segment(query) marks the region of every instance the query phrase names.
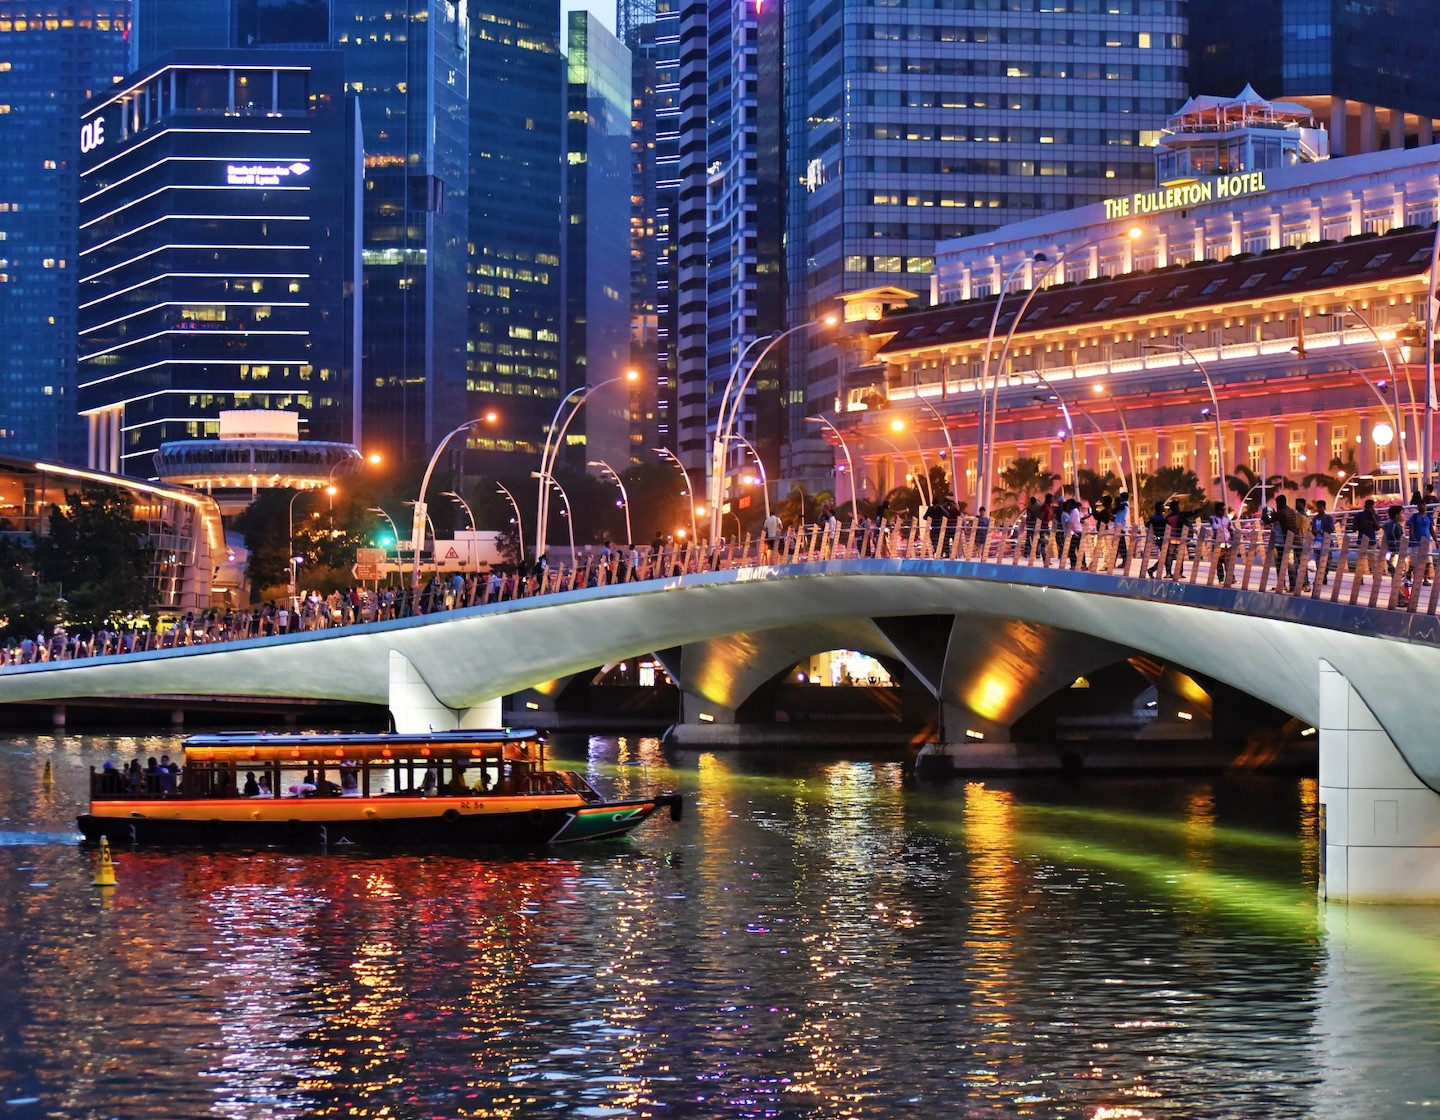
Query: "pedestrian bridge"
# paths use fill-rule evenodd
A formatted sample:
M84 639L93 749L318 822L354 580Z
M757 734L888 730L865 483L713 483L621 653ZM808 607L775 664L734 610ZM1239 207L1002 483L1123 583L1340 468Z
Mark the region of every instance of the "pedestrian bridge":
M1440 897L1440 637L1434 606L1396 610L1368 605L1349 573L1323 593L1278 593L1225 585L1197 566L1176 581L975 558L835 558L752 565L580 589L371 624L128 655L9 667L0 672L0 703L144 695L248 695L388 703L402 728L486 726L498 723L500 697L620 660L655 652L682 689L685 722L727 723L753 691L809 654L843 647L898 661L937 698L943 741L1000 751L1015 718L1080 676L1139 652L1228 684L1319 727L1330 897Z

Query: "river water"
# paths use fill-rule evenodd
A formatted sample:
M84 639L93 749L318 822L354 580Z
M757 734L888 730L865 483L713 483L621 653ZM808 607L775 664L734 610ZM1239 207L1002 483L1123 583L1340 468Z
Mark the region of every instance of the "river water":
M1440 908L1327 908L1315 900L1315 782L1292 778L1034 780L911 786L895 761L725 752L665 756L650 738L560 739L555 750L616 794L676 786L687 793L685 820L654 819L628 841L546 854L369 857L281 853L116 852L117 887L99 890L72 830L89 764L177 750L175 739L0 738L0 990L0 1117L929 1117L1407 1117L1440 1113Z

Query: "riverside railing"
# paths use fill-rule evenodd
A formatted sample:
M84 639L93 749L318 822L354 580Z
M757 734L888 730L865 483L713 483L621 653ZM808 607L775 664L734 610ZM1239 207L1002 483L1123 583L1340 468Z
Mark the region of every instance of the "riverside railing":
M1435 615L1440 604L1440 584L1433 582L1434 548L1431 538L1407 539L1395 550L1360 539L1343 525L1333 534L1279 533L1271 526L1248 522L1221 539L1207 526L1102 528L1072 534L1019 521L996 526L970 518L936 524L899 518L872 524L802 526L772 540L753 534L712 545L667 545L634 558L625 554L537 571L500 573L468 578L460 585L434 583L416 592L379 590L314 600L294 611L266 607L257 611L211 612L166 631L56 631L0 649L0 667L176 648L376 622L616 585L671 580L709 571L782 566L851 558L980 563L984 565L1083 570L1102 577L1128 580L1127 595L1162 594L1165 583L1218 586L1288 598L1301 597L1373 609Z

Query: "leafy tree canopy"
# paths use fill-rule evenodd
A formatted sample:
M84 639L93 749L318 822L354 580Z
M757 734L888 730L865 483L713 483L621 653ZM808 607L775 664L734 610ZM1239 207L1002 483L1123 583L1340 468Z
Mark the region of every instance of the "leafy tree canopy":
M48 533L36 543L34 561L39 582L56 585L64 594L66 620L81 625L115 624L128 615L146 612L156 603L156 591L150 580L155 548L146 541L145 527L134 518L131 498L110 488L89 483L78 492L66 491L66 508L54 504L49 508Z

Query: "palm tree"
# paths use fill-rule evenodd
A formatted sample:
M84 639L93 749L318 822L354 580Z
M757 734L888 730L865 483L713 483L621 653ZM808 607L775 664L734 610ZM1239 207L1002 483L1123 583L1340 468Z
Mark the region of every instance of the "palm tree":
M1113 471L1107 470L1103 476L1087 468L1080 468L1078 474L1080 495L1083 500L1093 505L1103 496L1114 498L1122 491L1127 490L1127 485L1123 479L1116 476Z
M1251 504L1253 498L1258 506L1258 493L1262 488L1262 481L1259 475L1245 463L1236 464L1235 474L1226 476L1227 490L1239 496L1244 504ZM1280 474L1273 474L1264 479L1263 489L1269 494L1282 490L1296 491L1300 486L1294 480Z
M1040 496L1053 491L1060 479L1058 474L1042 467L1038 457L1022 457L1015 460L1000 473L997 486L994 492L994 507L991 512L995 517L1010 517L1016 515L1030 496Z
M1171 466L1159 468L1151 474L1142 476L1140 483L1141 493L1138 497L1142 508L1150 509L1155 501L1165 501L1171 498L1179 498L1183 504L1194 504L1204 500L1205 492L1195 472L1187 468Z
M898 515L918 516L922 502L921 494L916 488L900 484L887 492L877 510L877 516L892 518Z
M1353 478L1360 472L1352 449L1343 460L1337 456L1330 459L1328 472L1318 472L1305 475L1300 482L1303 488L1324 488L1334 499L1348 480Z

